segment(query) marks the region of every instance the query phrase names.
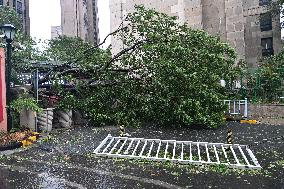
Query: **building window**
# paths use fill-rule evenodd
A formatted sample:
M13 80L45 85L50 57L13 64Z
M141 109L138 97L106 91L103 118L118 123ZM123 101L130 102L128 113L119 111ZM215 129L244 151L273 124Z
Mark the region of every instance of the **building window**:
M271 37L269 38L262 38L261 40L262 52L262 56L265 57L270 56L274 54L273 45L273 38Z
M16 5L16 0L13 0L13 6L15 9Z
M267 31L272 30L272 17L270 13L265 13L267 14L261 14L260 17L260 27L261 31Z
M16 10L18 14L22 14L23 12L22 6L22 2L21 1L17 1L17 3Z
M260 6L264 6L270 4L271 0L259 0L259 4Z
M0 5L3 5L3 0L0 0Z
M84 26L88 28L89 26L88 18L87 14L84 14Z

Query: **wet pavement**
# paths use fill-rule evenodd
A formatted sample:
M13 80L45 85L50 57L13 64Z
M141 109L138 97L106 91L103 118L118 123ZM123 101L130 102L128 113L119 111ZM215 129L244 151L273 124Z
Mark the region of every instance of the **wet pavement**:
M69 130L57 130L52 132L51 137L48 141L41 141L29 148L24 150L17 150L11 154L0 155L0 189L31 189L35 188L54 189L64 189L75 188L79 189L130 188L237 188L284 188L284 149L283 140L270 140L284 135L284 126L258 125L251 125L235 123L230 123L215 130L195 130L183 128L161 128L150 126L146 128L130 129L126 129L128 133L135 137L170 139L193 141L220 142L225 142L228 127L233 130L233 142L240 144L252 144L258 141L265 141L260 145L256 145L251 147L263 169L259 171L237 170L214 166L202 166L173 164L169 162L162 163L138 160L121 159L96 157L92 152L108 134L118 136L118 128L114 127L95 128L87 127L76 128Z

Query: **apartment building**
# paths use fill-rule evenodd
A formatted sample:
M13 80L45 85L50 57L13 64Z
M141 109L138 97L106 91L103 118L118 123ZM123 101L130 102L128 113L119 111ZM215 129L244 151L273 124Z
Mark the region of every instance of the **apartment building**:
M96 44L99 43L98 13L97 0L60 0L61 6L61 21L62 35L64 35L72 37L79 37L83 39L83 40L92 44Z
M160 12L166 13L171 16L177 16L179 23L185 23L189 26L195 29L201 29L206 31L212 35L218 35L222 40L227 42L234 48L238 55L238 59L245 59L249 67L256 67L262 58L279 52L281 48L281 39L280 16L276 18L267 13L267 6L271 0L110 0L111 22L111 31L113 31L117 28L128 13L134 11L134 5L142 4L147 8L153 8ZM113 53L115 53L122 49L122 42L115 38L112 38Z
M0 6L7 6L15 9L20 18L21 19L23 32L27 35L30 35L30 25L29 8L29 0L0 0Z
M57 38L62 35L62 31L61 26L51 26L51 39L53 39Z

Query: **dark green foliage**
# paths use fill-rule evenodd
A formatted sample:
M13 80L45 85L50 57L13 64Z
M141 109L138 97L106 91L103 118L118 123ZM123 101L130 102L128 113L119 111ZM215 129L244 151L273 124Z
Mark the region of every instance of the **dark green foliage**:
M244 80L247 80L245 87L247 90L247 96L255 101L258 101L268 103L276 103L280 101L279 97L283 97L284 93L284 80L283 82L284 74L284 51L282 50L278 55L272 56L263 60L262 65L261 63L258 69L257 69L253 72L247 72L246 77Z
M5 6L0 6L0 26L6 24L11 24L13 25L20 30L21 30L21 24L20 19L17 14L15 10Z
M37 104L37 103L33 98L29 98L22 96L20 96L20 97L12 102L11 106L13 110L17 113L20 113L23 109L30 110L36 112L41 112L42 110Z
M51 40L48 45L49 46L49 50L45 52L47 53L46 55L52 60L57 60L69 62L80 57L82 57L84 50L85 50L91 47L89 44L85 43L84 42L82 39L78 38L73 38L65 36L60 36L60 37L54 40Z

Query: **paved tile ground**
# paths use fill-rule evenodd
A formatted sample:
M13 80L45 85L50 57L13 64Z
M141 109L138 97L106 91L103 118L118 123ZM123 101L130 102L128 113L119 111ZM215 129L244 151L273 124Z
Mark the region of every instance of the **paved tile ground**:
M272 140L270 139L284 135L284 126L258 125L251 125L235 123L230 123L215 130L195 130L183 128L159 128L151 126L137 129L127 129L128 133L135 137L169 139L214 142L225 142L227 129L230 128L233 130L234 143L245 144L251 144L257 141L267 141L261 145L251 147L263 168L261 171L254 171L234 170L216 166L206 167L190 165L183 165L168 163L161 163L145 161L118 159L96 157L91 153L108 134L118 136L118 129L114 127L95 128L87 127L75 128L71 130L59 130L52 132L50 141L44 142L39 142L35 145L25 150L16 151L15 153L0 156L0 189L21 189L40 188L55 189L76 188L80 189L107 188L201 188L284 188L284 149L283 140Z

